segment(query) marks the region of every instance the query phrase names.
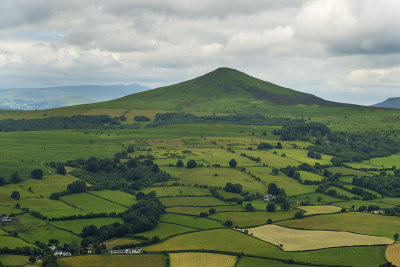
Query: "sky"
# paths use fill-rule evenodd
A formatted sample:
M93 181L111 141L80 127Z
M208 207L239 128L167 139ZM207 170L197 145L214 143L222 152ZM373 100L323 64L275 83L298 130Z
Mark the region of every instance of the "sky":
M311 93L329 100L368 105L383 101L389 97L400 97L400 1L396 0L262 0L227 0L221 1L207 0L0 0L0 88L45 87L64 85L97 84L122 84L139 83L152 88L172 84L199 76L222 66L234 68L261 79L300 91Z

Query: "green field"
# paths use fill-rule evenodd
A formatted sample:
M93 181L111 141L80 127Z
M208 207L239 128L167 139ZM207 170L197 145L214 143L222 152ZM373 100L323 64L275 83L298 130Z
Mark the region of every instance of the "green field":
M313 185L302 185L296 180L287 176L280 172L278 175L271 175L272 168L268 167L256 167L252 168L246 168L246 171L251 173L258 177L266 184L272 183L276 183L278 187L285 189L286 194L289 196L304 194L314 192L317 186Z
M218 227L222 227L221 223L215 220L208 219L185 215L171 214L165 214L161 216L161 221L171 223L178 224L194 228L201 229L205 229Z
M308 204L309 205L315 205L328 204L343 201L343 200L337 198L331 197L327 195L318 193L313 193L309 194L299 195L291 198L295 203L299 204L303 203L303 202Z
M6 266L25 266L29 261L29 257L20 255L0 255L0 262Z
M198 216L201 212L209 212L209 208L213 208L217 211L215 212L235 211L245 211L243 207L237 206L216 206L212 207L171 207L166 209L167 212L183 214L194 215Z
M141 233L140 235L145 236L151 238L154 236L158 236L161 239L166 238L170 236L188 232L196 231L196 229L191 227L187 227L182 225L178 225L170 223L166 223L160 222L155 228L149 231Z
M196 207L215 206L228 206L229 204L223 201L213 197L164 197L166 198L161 198L160 200L164 205L168 207L181 206L192 206Z
M281 261L264 259L260 258L248 257L241 257L237 265L237 267L263 267L267 266L282 267L299 267L303 266L304 267L304 265L300 265L287 263Z
M186 185L195 185L195 184L221 187L225 186L228 181L234 184L239 183L243 186L243 191L254 192L265 192L267 188L263 184L255 180L248 175L242 172L237 167L236 169L230 168L206 168L206 167L190 169L184 168L173 168L170 167L166 168L162 168L166 171L172 175L170 176L177 178L179 183L183 183Z
M111 212L117 212L117 213L125 211L127 208L123 206L90 194L88 193L80 193L76 194L64 196L60 199L66 203L84 211L89 212L97 213L104 212L110 213Z
M143 189L142 192L146 193L146 194L152 191L156 192L157 196L159 197L163 197L184 196L210 196L211 194L209 190L205 188L201 188L190 186L166 186L162 187L152 187Z
M33 245L29 243L28 243L21 239L16 237L6 236L0 236L0 244L2 244L2 247L7 247L11 249L13 249L17 247L33 247Z
M225 212L217 213L214 215L210 216L210 218L216 219L222 222L229 220L233 221L233 225L237 225L240 227L254 226L264 224L266 224L268 219L272 219L273 222L293 218L296 211L292 210L290 211L284 211L268 212L264 211L246 212Z
M221 229L219 230L211 230L187 234L174 237L162 243L150 246L145 248L146 251L157 251L190 250L210 250L229 251L234 252L281 259L292 259L298 262L305 262L317 264L331 264L353 266L377 266L385 262L384 254L385 252L385 246L337 248L335 248L304 252L284 252L277 247L234 230ZM336 256L341 254L341 257Z
M131 194L125 193L127 192L117 191L108 190L104 190L102 191L91 191L90 193L92 194L121 205L129 207L137 202L135 196Z
M363 234L380 236L389 238L393 238L394 233L398 232L400 225L400 218L396 217L378 215L358 212L349 212L347 213L320 215L297 220L291 220L277 223L282 226L294 228L322 230L331 230L346 231Z
M364 176L372 176L372 174L368 172L361 171L348 168L344 167L329 167L331 168L327 168L330 172L334 174L336 173L340 173L343 175L349 175L353 176L356 175L361 177Z
M116 222L122 224L123 224L123 220L120 218L94 218L92 219L82 219L72 220L54 221L50 222L52 226L53 225L59 228L65 229L73 232L77 234L80 234L85 226L94 225L98 227L98 228L104 225L107 225L112 224Z

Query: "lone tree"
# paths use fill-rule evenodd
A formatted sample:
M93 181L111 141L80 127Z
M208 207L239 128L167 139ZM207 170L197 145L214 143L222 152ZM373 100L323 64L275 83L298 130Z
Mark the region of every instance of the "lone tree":
M234 223L230 220L228 220L224 222L223 225L229 227L231 227L233 224Z
M6 180L2 177L0 177L0 186L4 186L6 184Z
M215 214L216 213L216 209L214 208L210 208L209 211L210 214Z
M282 149L282 145L281 142L278 142L276 146L277 149Z
M20 196L19 191L13 191L11 194L11 198L18 200L20 199Z
M17 183L21 182L22 180L19 175L18 172L16 172L12 174L10 179L10 183L16 184Z
M229 162L230 167L235 168L237 165L237 163L235 159L231 159Z
M176 167L184 167L184 164L182 160L178 160L176 164Z
M43 175L43 170L39 169L34 169L31 173L31 178L36 179L42 179Z
M197 167L197 164L195 160L189 160L187 163L187 168L189 169Z
M275 204L273 203L269 203L266 207L266 211L269 212L275 212L276 208Z
M250 202L246 205L245 209L249 211L254 211L255 209L251 203Z
M394 235L394 240L397 241L398 241L399 237L399 235L400 234L396 233Z

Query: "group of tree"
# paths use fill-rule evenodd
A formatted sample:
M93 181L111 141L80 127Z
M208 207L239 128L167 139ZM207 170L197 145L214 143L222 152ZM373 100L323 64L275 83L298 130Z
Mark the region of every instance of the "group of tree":
M97 159L96 157L92 157L86 160L81 159L71 160L65 163L65 165L76 168L71 174L92 185L91 190L103 190L108 189L115 190L130 191L134 190L137 191L144 187L150 186L154 183L159 182L164 182L170 179L169 174L161 170L158 165L153 162L154 158L150 155L140 155L134 158L130 158L127 151L121 151L123 152L116 153L112 159Z
M224 188L224 191L228 192L237 193L242 193L243 186L242 185L238 183L236 184L234 184L230 182L226 183L226 184Z
M132 234L135 234L151 230L157 226L161 216L165 211L164 207L156 196L155 192L151 192L148 194L143 194L137 195L138 202L126 211L121 214L124 224L116 223L105 225L99 228L94 225L84 227L80 235L84 238L82 241L82 246L87 246L87 244L100 241L101 242L113 238L117 238Z
M0 120L0 132L21 131L31 131L46 130L69 129L102 129L113 128L121 124L118 118L112 118L105 115L89 116L79 115L74 116L64 117L51 117L36 119L17 119L19 120L10 119Z
M197 116L193 114L189 113L168 113L160 114L160 113L155 116L153 123L149 124L148 127L155 127L167 125L183 124L194 123L214 123L223 124L246 125L257 125L276 126L280 126L301 123L305 121L301 119L277 118L265 117L259 114L253 115L240 115L218 116L214 115L208 116Z

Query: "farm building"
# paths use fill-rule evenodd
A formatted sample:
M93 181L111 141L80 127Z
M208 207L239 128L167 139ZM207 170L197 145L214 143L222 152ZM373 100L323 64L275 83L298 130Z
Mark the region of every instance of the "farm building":
M109 253L114 254L137 254L141 253L142 249L139 247L137 247L133 249L116 250L110 250Z
M270 201L274 201L276 197L274 195L270 194L266 194L263 198L263 200L269 202Z
M10 218L7 216L3 214L1 215L0 216L0 221L3 222L12 222L11 218Z
M59 257L61 256L66 257L72 256L71 252L65 252L65 251L63 252L62 250L58 250L54 252L54 256Z

